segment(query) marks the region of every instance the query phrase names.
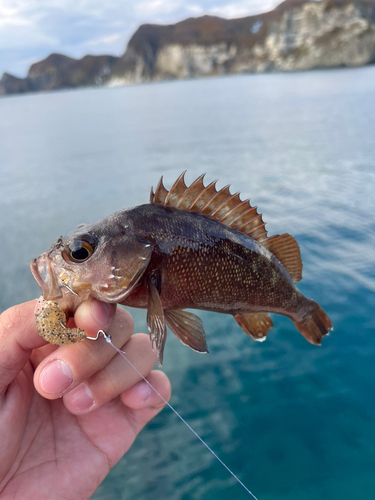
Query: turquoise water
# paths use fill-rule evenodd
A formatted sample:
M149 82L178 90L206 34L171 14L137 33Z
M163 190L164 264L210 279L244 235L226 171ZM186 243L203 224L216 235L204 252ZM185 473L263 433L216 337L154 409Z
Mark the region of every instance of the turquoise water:
M28 270L28 261L49 247L54 240L80 223L92 221L121 208L147 202L150 189L163 173L167 187L187 168L187 182L207 171L207 182L219 178L219 188L229 183L259 206L270 234L290 232L300 243L305 275L298 288L321 304L333 321L334 331L320 348L309 345L286 318L274 317L275 326L264 344L253 343L229 316L202 312L210 355L197 355L169 335L163 368L172 381L172 404L260 500L367 499L375 497L375 385L374 381L375 323L373 312L375 308L375 66L365 68L289 74L246 76L147 85L131 87L31 95L0 99L0 285L0 310L40 294ZM250 497L167 408L141 434L132 449L113 470L92 498L96 500L136 500L243 499ZM145 311L133 310L136 331L145 331Z

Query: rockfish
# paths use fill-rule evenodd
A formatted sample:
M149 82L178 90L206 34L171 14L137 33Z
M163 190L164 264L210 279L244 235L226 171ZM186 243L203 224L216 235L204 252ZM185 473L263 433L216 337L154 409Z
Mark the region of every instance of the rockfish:
M215 182L205 186L202 175L190 185L186 186L183 173L168 192L161 179L155 191L151 190L150 203L119 211L95 223L82 224L66 236L59 238L51 248L30 263L31 272L41 288L44 300L71 315L82 301L92 297L106 302L147 309L147 324L152 343L157 347L159 364L162 364L167 326L185 344L198 352L208 352L202 322L196 315L182 309L189 308L231 314L248 336L257 341L263 341L273 323L268 313L281 314L291 319L299 331L310 343L318 345L332 327L330 319L316 302L304 296L294 285L302 278L302 263L298 244L290 234L268 236L262 216L248 200L242 201L238 193L231 194L228 186L216 191ZM86 334L83 330L65 328L60 332L57 326L51 339L47 313L39 321L39 332L49 341L60 344L83 340ZM55 326L62 321L53 319Z

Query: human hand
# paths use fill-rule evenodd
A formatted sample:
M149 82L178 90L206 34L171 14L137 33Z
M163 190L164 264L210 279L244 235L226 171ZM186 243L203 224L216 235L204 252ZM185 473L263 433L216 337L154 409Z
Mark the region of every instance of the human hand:
M34 323L34 300L14 307L4 312L0 317L0 498L23 499L27 498L48 499L59 497L66 499L88 499L111 469L127 451L144 425L163 408L164 403L104 339L59 347L48 344L38 335ZM95 300L81 304L75 314L74 320L77 326L86 330L88 336L95 336L99 328L109 332L115 345L126 351L127 357L167 401L170 396L170 383L162 371L151 371L156 361L156 353L152 352L149 337L141 333L131 337L133 326L132 318L124 309L102 303Z

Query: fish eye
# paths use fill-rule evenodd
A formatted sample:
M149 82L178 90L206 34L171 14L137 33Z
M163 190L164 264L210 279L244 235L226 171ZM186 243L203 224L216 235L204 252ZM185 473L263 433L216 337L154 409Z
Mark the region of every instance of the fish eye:
M95 247L93 240L85 237L80 239L76 239L70 242L65 248L63 254L64 260L79 263L84 262L90 258L94 251Z

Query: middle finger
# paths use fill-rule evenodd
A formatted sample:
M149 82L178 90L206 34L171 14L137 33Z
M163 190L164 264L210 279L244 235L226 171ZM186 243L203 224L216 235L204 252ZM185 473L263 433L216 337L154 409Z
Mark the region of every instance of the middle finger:
M76 414L86 413L100 407L115 398L141 380L141 376L146 377L150 372L154 366L156 361L156 353L152 350L150 341L148 335L142 334L135 334L124 347L127 358L136 370L119 355L115 357L100 371L96 373L86 381L71 391L64 395L64 403L70 412Z

